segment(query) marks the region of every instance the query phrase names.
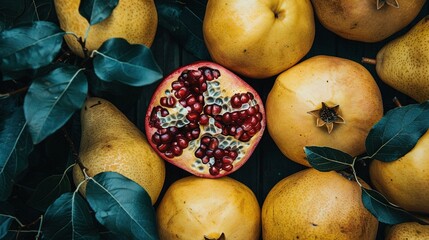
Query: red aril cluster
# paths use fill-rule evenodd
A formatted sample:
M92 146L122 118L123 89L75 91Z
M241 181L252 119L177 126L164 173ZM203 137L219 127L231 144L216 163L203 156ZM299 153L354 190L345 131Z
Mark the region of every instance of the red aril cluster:
M183 67L173 72L161 82L151 100L146 117L146 133L154 149L166 160L198 176L217 177L226 175L236 170L247 161L261 137L265 128L265 113L261 99L253 88L233 73L219 65L211 62L198 62Z

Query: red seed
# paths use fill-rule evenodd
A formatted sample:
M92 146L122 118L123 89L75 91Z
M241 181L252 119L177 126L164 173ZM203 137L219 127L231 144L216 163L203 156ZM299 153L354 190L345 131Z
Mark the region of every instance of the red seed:
M216 104L214 104L213 107L212 113L213 115L217 115L220 114L220 113L222 109L222 107Z
M211 138L210 142L208 146L209 149L214 150L218 147L219 142L217 138Z
M194 152L195 157L200 158L202 158L204 156L205 152L204 153L203 149L199 148L195 151L195 154Z
M193 111L200 113L202 112L203 108L201 104L202 103L197 102L192 105Z
M247 93L242 93L240 96L240 101L243 103L247 103L249 101L249 97L248 97Z
M206 105L204 108L204 113L208 115L212 115L213 109L213 105Z
M169 158L173 158L174 156L173 152L171 151L166 151L164 154L165 156Z
M194 112L191 112L187 114L186 117L190 122L195 122L199 120L199 114Z
M202 160L202 163L207 164L210 160L211 159L207 156L203 156L201 160Z
M230 114L228 113L226 113L222 115L222 121L224 124L228 124L232 122L232 119Z
M222 158L222 162L224 165L227 164L232 164L233 163L233 159L232 159L228 156L223 156Z
M178 90L177 91L176 93L175 91L175 96L180 99L185 99L189 94L189 92L187 88L186 87L182 87Z
M207 136L205 136L201 138L201 143L202 145L206 145L207 146L210 142L211 141L211 137Z
M168 133L164 133L166 134L162 134L160 137L161 142L163 143L167 143L171 142L172 138L172 136Z
M161 116L163 117L167 117L165 116L169 115L169 113L167 109L162 109L161 112Z
M228 154L231 159L235 160L237 158L238 154L236 151L230 151L230 153Z
M203 125L204 126L208 124L209 122L209 117L207 115L203 114L202 116L201 114L199 121L200 125Z
M222 169L228 172L229 172L233 169L233 165L231 164L224 164L222 167Z
M168 144L161 144L157 146L158 150L163 153L167 151L170 147L170 145Z
M224 151L222 149L218 148L215 150L214 150L213 154L215 158L216 159L221 160L224 155Z
M234 108L240 108L242 104L241 100L240 102L240 98L239 94L234 94L231 99L231 106Z
M171 85L173 90L177 90L176 91L183 87L184 86L183 82L179 81L173 81Z
M186 139L182 137L177 137L176 140L178 144L179 147L183 149L188 147L188 141L186 141Z
M171 150L174 155L176 156L180 156L183 152L182 148L181 148L178 146L173 146Z
M209 173L213 176L215 176L219 174L220 172L220 170L214 166L211 166L209 169Z
M158 133L154 133L152 136L152 142L156 144L157 145L161 143L160 135Z

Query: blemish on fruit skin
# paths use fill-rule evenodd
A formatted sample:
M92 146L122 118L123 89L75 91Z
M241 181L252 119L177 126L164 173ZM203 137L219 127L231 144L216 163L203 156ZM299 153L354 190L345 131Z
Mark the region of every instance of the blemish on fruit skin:
M88 107L90 108L94 107L98 105L101 105L102 104L101 101L98 101L98 102Z

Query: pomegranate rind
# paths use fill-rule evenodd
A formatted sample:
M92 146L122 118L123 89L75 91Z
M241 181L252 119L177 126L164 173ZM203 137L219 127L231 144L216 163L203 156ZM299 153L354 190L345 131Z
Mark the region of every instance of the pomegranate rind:
M213 178L217 178L228 175L238 170L250 157L261 139L265 129L266 124L265 115L265 109L262 101L258 93L247 83L231 71L218 64L207 61L198 61L179 68L172 72L161 81L151 99L148 107L145 119L145 130L151 146L164 160L199 177ZM259 130L247 141L239 141L233 136L226 136L215 129L216 133L212 131L208 134L208 126L198 126L200 133L197 139L189 141L189 146L183 149L182 155L171 157L167 157L165 152L160 151L159 146L150 138L159 130L154 125L153 116L154 108L161 106L161 99L167 95L175 97L175 108L162 107L168 110L168 116L174 116L169 119L177 119L177 116L183 117L183 114L187 114L186 108L179 104L180 99L174 96L174 91L171 84L178 79L184 71L191 70L196 70L206 67L220 71L220 76L212 81L220 92L219 98L231 97L235 94L251 93L252 99L247 106L244 103L242 107L234 110L247 110L246 107L258 105L260 123ZM212 158L209 163L203 163L202 159L196 157L195 153L201 145L201 140L203 136L217 137L220 141L219 148L237 150L237 157L232 163L232 168L227 170L221 169L215 174L211 173L210 167L214 166ZM206 94L204 98L205 106L209 105ZM228 109L223 108L221 114L229 111L232 107ZM170 124L167 119L163 124ZM215 120L211 120L211 128ZM225 100L222 106L229 102ZM212 115L209 119L215 119ZM220 83L219 86L216 82ZM171 126L177 126L173 124Z

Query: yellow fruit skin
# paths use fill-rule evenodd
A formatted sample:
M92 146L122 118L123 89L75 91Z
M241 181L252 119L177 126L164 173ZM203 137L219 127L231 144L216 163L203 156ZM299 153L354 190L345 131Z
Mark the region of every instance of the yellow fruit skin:
M407 222L399 224L395 225L391 226L393 227L388 228L387 233L385 237L385 240L425 240L429 239L429 225L422 225L418 223L414 222Z
M375 188L379 191L391 202L409 211L425 213L429 213L429 164L428 160L429 152L429 130L421 137L413 149L405 155L397 160L390 162L384 162L377 160L372 160L370 167L370 178Z
M419 13L426 1L427 0L397 0L399 4L399 9L385 4L381 9L377 10L376 0L312 0L314 10L321 24L331 31L344 38L357 41L368 42L377 42L383 40L407 26ZM389 24L384 23L389 22Z
M175 182L168 188L157 209L157 223L159 235L161 240L189 240L193 239L198 240L204 240L204 236L217 240L223 232L226 240L258 240L260 235L260 207L254 193L245 185L238 181L228 177L224 177L215 179L201 178L194 176L189 176Z
M269 1L251 0L209 0L207 4L203 26L204 39L211 56L214 61L244 76L255 78L264 78L276 75L295 64L309 51L313 43L315 32L313 11L309 0L273 0Z
M262 206L262 236L264 240L303 239L309 240L313 239L326 240L338 239L353 240L370 240L376 238L378 227L378 221L364 206L361 200L361 190L358 184L354 181L349 180L340 174L334 171L328 172L320 172L312 168L308 168L287 177L277 183L268 194Z
M283 154L291 160L306 166L311 166L305 158L304 146L326 146L346 152L352 156L356 156L365 152L365 140L370 129L383 115L383 107L381 93L375 81L369 72L361 65L350 60L328 56L315 56L290 68L278 76L267 98L266 105L267 127L270 135ZM316 127L316 118L306 112L321 108L321 102L325 102L331 106L339 104L340 114L345 119L345 124L334 124L334 128L329 135L326 126Z
M101 172L112 171L117 172L134 181L144 188L148 193L151 198L153 204L156 202L164 184L165 176L165 163L150 146L142 132L117 109L112 103L100 98L89 98L82 109L81 115L82 133L79 156L80 161L86 169L86 173L90 176L94 176ZM81 168L77 164L73 170L73 179L77 186L84 178ZM79 188L81 194L85 195L86 187L86 183Z
M429 41L429 15L418 22L409 32L402 36L393 40L387 44L377 53L376 62L376 70L381 80L393 88L411 97L420 103L429 99Z
M111 38L123 38L132 44L143 44L150 47L155 37L158 22L158 18L155 4L153 0L120 0L118 4L109 17L101 22L91 26L86 41L86 47L90 52L99 48L103 42ZM78 36L84 38L90 23L79 13L80 0L54 0L55 7L61 28L65 31L74 33ZM75 54L81 57L85 57L81 46L74 35L66 34L65 39L68 45Z

